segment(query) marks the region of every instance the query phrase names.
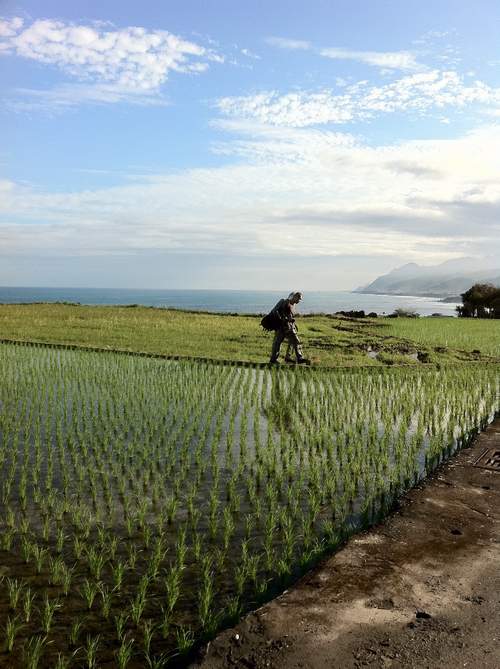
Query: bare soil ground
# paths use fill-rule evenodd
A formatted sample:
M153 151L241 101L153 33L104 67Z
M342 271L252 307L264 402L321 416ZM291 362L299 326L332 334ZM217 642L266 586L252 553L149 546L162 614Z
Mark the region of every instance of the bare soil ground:
M500 420L495 420L468 448L447 462L432 476L404 496L393 513L369 531L352 537L334 556L324 561L280 597L242 619L235 629L226 630L202 651L192 665L193 669L221 669L237 667L249 669L352 669L361 667L403 669L500 669L500 472L475 467L474 463L488 449L500 450Z

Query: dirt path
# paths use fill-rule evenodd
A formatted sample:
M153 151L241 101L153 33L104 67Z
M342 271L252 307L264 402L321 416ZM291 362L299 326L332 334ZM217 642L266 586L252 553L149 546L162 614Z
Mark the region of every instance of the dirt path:
M403 669L456 669L461 666L476 669L500 669L500 472L474 467L474 462L488 449L500 450L500 420L496 420L475 441L473 445L448 462L435 474L403 497L396 511L369 531L353 537L332 557L324 561L280 597L241 620L235 629L225 631L206 648L192 666L198 669L222 669L236 667L251 669L348 669L361 667Z

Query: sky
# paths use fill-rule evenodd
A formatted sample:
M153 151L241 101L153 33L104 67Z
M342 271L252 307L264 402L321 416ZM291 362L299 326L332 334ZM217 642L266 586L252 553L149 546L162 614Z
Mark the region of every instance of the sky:
M481 258L500 254L500 3L496 0L223 0L58 0L0 1L0 286L328 290L350 290L410 261L429 266L462 256Z

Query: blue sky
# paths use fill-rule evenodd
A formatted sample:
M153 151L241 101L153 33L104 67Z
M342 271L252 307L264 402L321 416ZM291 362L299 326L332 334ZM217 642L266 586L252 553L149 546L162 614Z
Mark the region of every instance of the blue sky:
M0 162L0 285L169 288L201 288L349 290L411 260L427 266L460 256L486 257L500 253L500 4L496 1L386 0L277 1L244 0L58 1L0 2L0 66L2 74L2 102Z

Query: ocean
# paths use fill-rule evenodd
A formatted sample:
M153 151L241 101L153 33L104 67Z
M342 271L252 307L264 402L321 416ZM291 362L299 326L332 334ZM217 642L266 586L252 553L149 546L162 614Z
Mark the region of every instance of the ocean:
M204 310L217 312L266 313L286 294L276 290L190 290L78 288L0 287L0 303L24 303L65 301L90 305L124 305L135 304L160 307L166 306L187 309ZM366 295L345 291L312 291L303 293L303 300L297 307L296 312L304 314L314 312L334 313L339 311L362 310L379 314L390 314L397 308L413 309L422 316L439 313L445 316L456 316L455 303L444 303L435 298L383 295Z

